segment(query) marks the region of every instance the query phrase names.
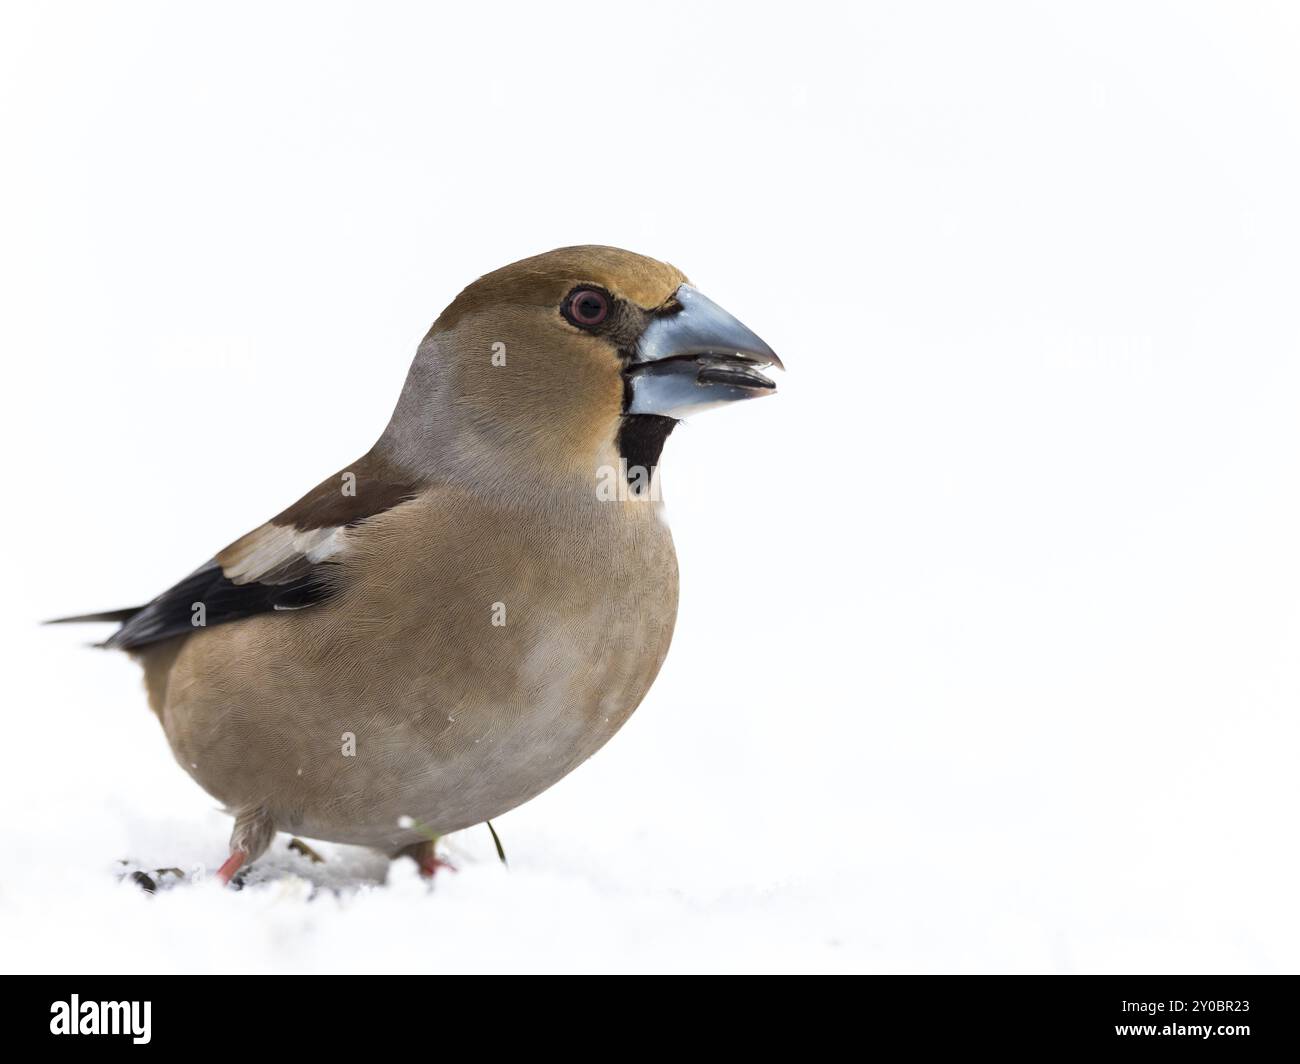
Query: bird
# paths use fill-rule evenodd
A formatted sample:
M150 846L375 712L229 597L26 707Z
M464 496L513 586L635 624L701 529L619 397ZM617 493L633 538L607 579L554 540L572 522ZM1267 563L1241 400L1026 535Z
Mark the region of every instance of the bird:
M372 449L142 606L59 619L54 623L110 621L120 626L98 646L125 651L143 667L145 691L179 765L234 818L228 856L216 873L224 884L259 859L280 831L412 858L429 878L441 867L437 839L504 814L550 787L606 744L642 702L666 658L677 615L679 573L659 487L659 459L673 427L689 415L775 392L768 370L785 368L770 346L666 263L611 246L564 247L515 262L475 280L441 312L419 345L390 419Z

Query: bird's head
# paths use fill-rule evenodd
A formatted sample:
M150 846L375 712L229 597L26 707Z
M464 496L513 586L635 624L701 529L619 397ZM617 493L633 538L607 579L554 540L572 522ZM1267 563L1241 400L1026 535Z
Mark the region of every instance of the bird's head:
M680 418L720 405L771 393L776 386L762 371L782 364L774 352L755 334L697 290L672 265L612 247L582 246L555 250L502 267L471 284L441 314L421 345L388 436L398 427L407 463L418 456L441 472L459 466L482 478L491 463L544 480L556 475L586 476L611 458L633 469L653 470L666 437Z

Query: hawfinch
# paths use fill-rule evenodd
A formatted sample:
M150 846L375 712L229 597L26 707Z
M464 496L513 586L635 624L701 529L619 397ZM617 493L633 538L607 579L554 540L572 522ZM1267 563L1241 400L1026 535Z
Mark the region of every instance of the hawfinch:
M124 649L142 664L148 697L180 765L235 818L223 882L263 854L277 830L411 856L432 876L437 836L486 821L534 797L586 760L619 729L645 696L669 649L677 606L679 573L653 475L666 439L682 416L774 391L763 370L782 363L764 342L665 263L611 247L583 246L555 250L501 268L470 285L440 314L418 349L391 419L372 449L143 606L67 619L120 622L102 646Z

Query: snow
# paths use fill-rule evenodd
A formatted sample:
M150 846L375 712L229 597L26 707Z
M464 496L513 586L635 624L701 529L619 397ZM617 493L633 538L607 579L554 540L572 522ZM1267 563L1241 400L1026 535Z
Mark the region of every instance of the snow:
M673 17L602 14L614 51L575 47L547 5L469 9L231 4L219 21L153 4L6 7L0 49L5 149L23 164L0 168L5 317L3 735L0 793L0 968L9 971L504 971L1267 972L1300 970L1295 821L1300 802L1300 390L1298 22L1284 7L961 5L697 5ZM683 570L680 624L665 669L640 710L604 750L546 794L495 820L511 862L503 869L482 826L447 840L456 871L429 888L410 865L322 843L320 866L276 843L239 892L214 884L231 825L173 761L130 660L83 647L93 631L37 627L47 616L133 604L164 587L366 449L384 423L416 344L435 312L476 275L529 253L591 239L666 257L773 346L789 368L776 397L695 418L669 440L662 480ZM646 157L566 144L561 118L581 101L591 129L653 129ZM148 896L123 873L170 867L189 876Z
M1251 778L1269 756L1251 750L1253 765L1226 790L1199 774L1207 762L1229 768L1242 753L1232 741L1176 774L1049 750L1033 764L982 749L979 764L953 756L950 740L905 755L885 741L875 751L846 740L889 731L834 717L871 711L813 697L783 705L787 682L740 692L737 682L717 683L708 702L689 696L697 643L689 621L659 687L611 745L548 794L496 821L511 865L500 866L485 827L451 836L446 854L458 868L428 887L408 861L393 864L359 849L314 843L325 864L291 853L282 835L240 891L222 890L209 875L224 857L229 822L172 762L126 660L75 647L65 631L44 630L28 641L34 669L47 670L48 701L20 717L10 734L11 750L39 751L40 771L20 773L23 789L8 798L0 911L4 967L21 971L912 971L1267 970L1286 965L1297 944L1290 917L1289 850L1261 837L1293 779L1280 766ZM123 876L122 858L145 870L178 866L196 878L148 895ZM1171 751L1188 758L1190 745L1167 739Z

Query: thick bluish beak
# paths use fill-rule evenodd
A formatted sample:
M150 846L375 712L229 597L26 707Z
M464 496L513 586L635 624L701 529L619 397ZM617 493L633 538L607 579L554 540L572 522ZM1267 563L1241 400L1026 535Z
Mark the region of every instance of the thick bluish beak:
M772 367L785 370L779 358L770 347L742 323L689 285L680 285L675 296L676 308L655 316L643 332L625 374L632 390L627 414L654 414L678 418L740 399L752 398L774 392L776 384L759 370Z

